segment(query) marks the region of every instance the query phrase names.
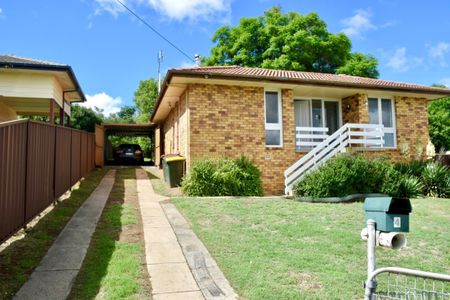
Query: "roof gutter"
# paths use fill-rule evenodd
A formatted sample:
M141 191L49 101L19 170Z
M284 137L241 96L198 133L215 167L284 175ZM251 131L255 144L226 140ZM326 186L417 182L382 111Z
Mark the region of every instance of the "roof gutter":
M81 99L78 101L72 101L71 103L83 102L87 101L85 96L77 79L71 67L67 65L50 65L40 64L42 65L25 63L11 62L0 62L0 68L11 69L19 69L34 70L49 71L66 72L69 76L72 81L75 85L75 89L80 95ZM72 92L75 90L70 90L68 92Z

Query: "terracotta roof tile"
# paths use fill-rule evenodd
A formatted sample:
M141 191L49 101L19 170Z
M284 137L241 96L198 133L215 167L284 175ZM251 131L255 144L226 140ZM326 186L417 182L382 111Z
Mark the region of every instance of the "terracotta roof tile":
M260 68L233 66L212 66L210 67L184 68L173 69L173 74L183 74L212 75L246 78L250 79L285 80L308 82L317 84L342 85L351 85L357 87L384 88L417 91L450 95L450 89L437 88L428 86L411 83L398 82L385 80L361 77L339 74L340 75L333 74L296 71L266 69Z

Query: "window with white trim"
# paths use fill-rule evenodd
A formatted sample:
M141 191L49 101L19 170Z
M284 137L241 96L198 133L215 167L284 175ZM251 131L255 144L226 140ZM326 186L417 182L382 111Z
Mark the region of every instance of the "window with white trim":
M265 142L266 146L271 147L282 147L282 114L280 94L278 91L265 91Z
M384 125L384 143L383 147L392 148L396 147L396 132L395 123L394 102L392 99L386 98L382 98L368 97L369 124L380 124Z

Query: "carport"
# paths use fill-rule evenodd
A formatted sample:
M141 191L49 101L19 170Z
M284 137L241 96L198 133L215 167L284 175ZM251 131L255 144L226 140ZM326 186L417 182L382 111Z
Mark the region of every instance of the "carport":
M109 162L110 162L112 153L112 147L109 142L109 136L115 135L116 136L123 136L146 137L154 141L155 131L157 124L150 123L140 124L112 123L107 123L100 125L96 125L95 134L95 143L96 147L95 152L95 160L96 166L103 166Z

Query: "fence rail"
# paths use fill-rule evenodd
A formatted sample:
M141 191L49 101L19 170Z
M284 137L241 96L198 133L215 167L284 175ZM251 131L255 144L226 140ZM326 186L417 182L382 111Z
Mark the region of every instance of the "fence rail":
M8 238L46 208L56 199L66 192L76 182L94 168L94 134L64 127L27 120L20 120L0 123L0 243Z
M427 300L450 299L450 275L427 272L403 268L393 267L388 267L375 270L369 277L368 281L372 281L378 278L377 283L372 294L366 298L372 299L404 299Z

